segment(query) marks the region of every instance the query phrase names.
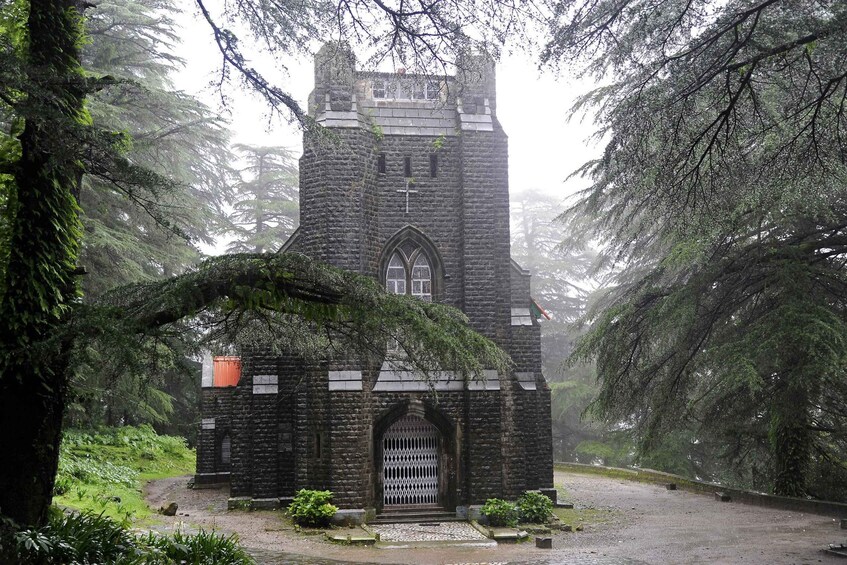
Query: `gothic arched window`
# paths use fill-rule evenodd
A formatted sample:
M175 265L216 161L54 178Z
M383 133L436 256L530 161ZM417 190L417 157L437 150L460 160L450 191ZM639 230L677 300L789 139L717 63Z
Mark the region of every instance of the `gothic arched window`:
M387 291L394 294L402 294L414 296L427 302L439 302L443 300L443 286L445 278L443 260L438 249L426 235L414 226L406 226L389 238L384 245L379 262L380 277L384 282Z
M431 269L428 261L422 253L417 256L412 268L411 283L411 294L425 301L432 302L432 280Z
M405 262L398 251L392 255L387 268L386 277L386 290L393 294L406 294L407 284L406 269Z
M385 275L386 285L386 290L394 294L410 294L428 302L432 302L432 271L429 260L419 247L407 256L402 249L394 251L387 266Z

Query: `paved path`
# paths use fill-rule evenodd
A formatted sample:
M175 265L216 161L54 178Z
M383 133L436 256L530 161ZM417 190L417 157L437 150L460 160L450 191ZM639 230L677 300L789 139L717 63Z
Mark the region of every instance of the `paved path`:
M384 524L371 526L372 530L380 535L380 541L409 542L442 541L486 541L490 538L483 535L467 522L445 522L443 523L401 524Z
M840 530L838 522L828 517L715 501L713 497L681 491L667 491L663 487L589 475L557 473L554 484L566 488L569 497L577 506L595 509L594 522L587 522L583 532L559 533L553 536L553 550L535 549L534 544L502 545L495 548L431 548L394 550L333 545L317 537L306 537L296 533L273 512L228 512L224 510L227 493L223 491L191 491L184 487L187 478L155 481L148 487L148 502L156 508L165 500L178 501L180 514L165 525L173 525L174 520L197 526L238 533L246 546L256 551L261 563L319 565L343 563L480 564L531 563L535 565L589 565L753 563L758 564L793 564L836 563L847 565L847 560L825 555L820 550L830 544L847 542L847 530Z
M591 526L584 534L570 537L565 542L571 551L580 554L591 550L610 557L625 557L651 563L844 563L843 559L825 555L820 550L829 544L847 539L847 531L839 529L839 522L829 517L758 507L739 503L718 501L712 496L681 491L668 491L664 487L590 475L556 473L556 485L565 487L575 505L609 511L613 518L606 524Z

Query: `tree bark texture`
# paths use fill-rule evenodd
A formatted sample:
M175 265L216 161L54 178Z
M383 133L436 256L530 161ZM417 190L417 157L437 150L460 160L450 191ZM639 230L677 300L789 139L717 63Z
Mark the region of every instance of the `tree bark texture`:
M774 455L774 470L773 491L776 495L800 497L805 496L806 474L811 448L811 437L809 428L808 399L808 392L802 382L788 382L776 392L772 405L770 439L772 451Z
M56 473L67 382L67 355L69 347L59 330L62 321L78 295L74 274L81 236L76 195L83 169L73 140L82 137L65 135L74 129L80 134L84 128L83 82L78 49L82 39L80 15L74 0L31 0L27 26L29 32L27 70L30 88L27 93L24 132L20 135L22 157L16 167L14 187L9 202L10 249L0 305L0 511L21 525L34 526L45 524Z

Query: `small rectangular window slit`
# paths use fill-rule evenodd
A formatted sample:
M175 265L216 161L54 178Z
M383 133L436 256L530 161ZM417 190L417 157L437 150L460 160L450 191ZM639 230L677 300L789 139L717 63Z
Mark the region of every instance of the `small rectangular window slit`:
M437 177L438 162L438 158L437 154L433 153L430 156L430 177L434 178Z
M405 157L404 160L404 176L408 178L412 176L411 158L409 157Z
M378 174L386 174L386 157L384 153L380 153L378 156L377 162Z

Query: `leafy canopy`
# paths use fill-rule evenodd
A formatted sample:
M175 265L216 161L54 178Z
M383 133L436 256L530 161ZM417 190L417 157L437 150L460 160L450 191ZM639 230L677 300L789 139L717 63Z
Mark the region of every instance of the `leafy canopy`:
M606 148L602 157L581 169L594 181L567 213L582 242L597 236L608 244L600 264L621 269L616 284L593 316L595 323L577 351L577 358L596 358L603 390L595 407L599 415L637 430L647 449L672 430L689 427L744 471L763 461L768 485L781 494L797 495L824 488L813 477L843 472L845 437L845 275L847 211L845 207L845 102L847 98L847 8L843 2L782 0L756 2L699 0L648 2L641 0L587 2L562 1L544 61L557 62L568 56L584 62L583 70L604 82L581 100L581 107L594 108Z

